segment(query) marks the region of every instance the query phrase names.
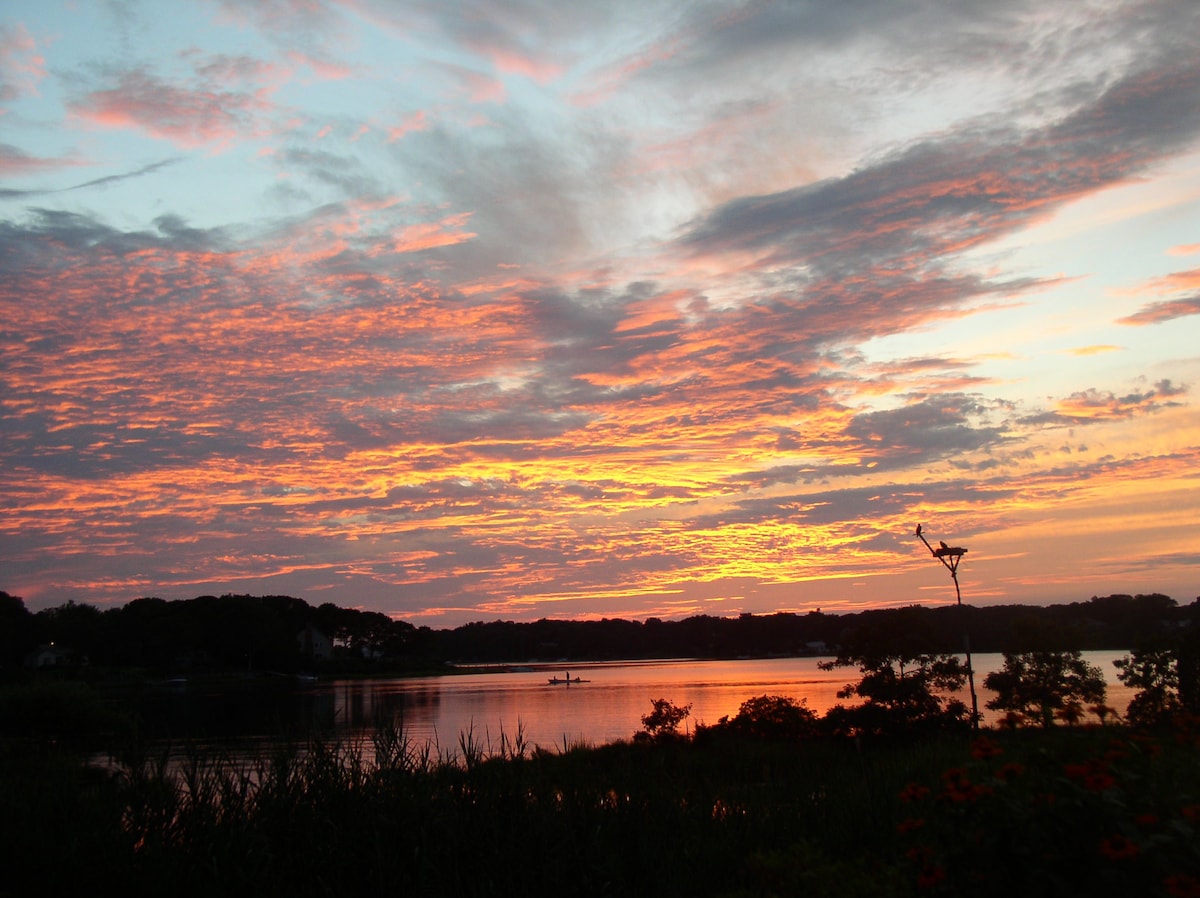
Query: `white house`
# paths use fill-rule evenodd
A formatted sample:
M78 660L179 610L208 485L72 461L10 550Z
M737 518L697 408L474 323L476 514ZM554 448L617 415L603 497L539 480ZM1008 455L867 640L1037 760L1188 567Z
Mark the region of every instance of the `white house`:
M317 660L324 660L330 658L332 653L332 640L321 631L310 624L296 636L302 654Z

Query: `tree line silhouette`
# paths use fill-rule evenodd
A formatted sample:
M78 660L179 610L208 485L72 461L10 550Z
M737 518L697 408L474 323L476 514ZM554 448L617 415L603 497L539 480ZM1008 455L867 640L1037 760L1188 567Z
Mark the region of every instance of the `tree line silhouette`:
M837 614L784 612L723 617L701 615L679 620L647 619L558 620L473 622L451 629L431 629L374 612L310 603L290 596L222 595L175 601L144 597L110 609L72 602L30 613L22 599L0 591L0 671L10 674L38 663L37 651L54 647L48 658L56 667L136 669L163 675L193 671L356 672L417 672L457 665L662 658L727 658L835 654L844 650L881 655L916 647L924 653L957 653L965 631L979 653L1042 650L1130 650L1188 632L1200 633L1200 598L1183 607L1164 594L1112 595L1059 605L913 606ZM320 652L301 635L316 631L329 641Z

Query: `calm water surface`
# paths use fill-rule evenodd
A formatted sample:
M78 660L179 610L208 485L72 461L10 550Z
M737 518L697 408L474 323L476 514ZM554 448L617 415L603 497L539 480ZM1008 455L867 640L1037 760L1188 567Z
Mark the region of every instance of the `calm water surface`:
M819 670L820 657L724 661L661 661L582 663L565 666L536 665L511 672L481 673L409 679L363 679L319 681L285 689L234 696L224 693L207 694L186 686L157 699L157 712L176 738L271 738L282 733L324 733L353 738L368 735L377 724L399 720L415 745L433 744L444 753L457 753L460 736L468 732L483 749L498 749L502 736L511 742L520 732L526 743L552 749L581 743L595 745L629 739L642 728L641 717L650 712L655 698L692 707L687 727L735 715L744 700L766 694L802 699L819 715L838 702L837 690L858 678L856 669ZM1086 660L1101 667L1109 684L1108 703L1123 713L1133 693L1117 680L1113 661L1128 652L1085 652ZM995 716L983 707L991 694L981 688L986 674L1003 666L1002 655L982 654L974 656L978 701L987 721ZM548 678L568 673L586 682L550 686Z

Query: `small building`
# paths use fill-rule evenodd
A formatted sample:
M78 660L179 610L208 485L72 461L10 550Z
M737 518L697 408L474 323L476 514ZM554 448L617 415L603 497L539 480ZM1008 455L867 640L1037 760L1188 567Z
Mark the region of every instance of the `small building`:
M74 659L74 651L51 643L39 646L33 651L26 655L24 661L24 666L28 668L41 668L63 666L71 663Z
M316 627L310 624L303 629L296 637L302 654L315 660L326 660L332 656L332 640Z

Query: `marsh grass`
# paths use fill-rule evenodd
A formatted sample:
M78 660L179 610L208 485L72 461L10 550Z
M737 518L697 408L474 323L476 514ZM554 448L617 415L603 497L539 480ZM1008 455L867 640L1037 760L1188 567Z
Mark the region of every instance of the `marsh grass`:
M1039 811L1016 789L977 806L937 800L949 770L970 769L995 780L1003 762L1016 759L1037 773L1035 794L1057 789L1065 800L1107 802L1062 771L1097 755L1119 729L992 733L1005 755L977 761L971 734L928 734L914 738L770 740L733 733L590 746L565 742L551 751L529 745L519 724L515 733L463 732L452 749L413 741L397 719L355 740L305 739L228 754L202 746L124 746L105 771L87 767L71 751L15 741L0 742L0 839L6 853L6 895L120 891L126 895L272 895L591 896L647 895L738 898L785 894L914 895L975 882L977 876L1012 877L1003 828L1035 825ZM1148 789L1162 818L1176 788L1195 789L1195 753L1170 743L1154 763L1128 769L1128 789ZM914 783L930 790L924 830L915 834L905 831L914 814ZM927 857L936 859L945 879L930 881L935 867L913 861L912 850L934 835ZM1192 857L1161 856L1156 869L1190 876ZM1136 832L1137 823L1111 806L1113 832ZM1172 827L1188 822L1176 811Z
M369 894L488 895L730 895L770 885L773 858L804 856L807 874L873 854L891 825L896 792L915 770L930 770L945 759L935 743L895 747L814 742L801 746L738 738L718 739L700 747L688 739L590 746L565 742L555 751L529 746L519 725L515 734L461 733L454 752L414 743L397 720L356 741L310 739L263 748L256 754L228 754L200 746L125 746L105 770L87 768L68 752L8 752L0 779L7 815L3 845L13 850L10 877L15 894L36 891L56 894L118 882L126 895L360 895ZM877 875L888 873L877 859L867 864Z

